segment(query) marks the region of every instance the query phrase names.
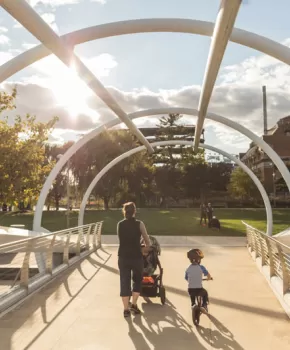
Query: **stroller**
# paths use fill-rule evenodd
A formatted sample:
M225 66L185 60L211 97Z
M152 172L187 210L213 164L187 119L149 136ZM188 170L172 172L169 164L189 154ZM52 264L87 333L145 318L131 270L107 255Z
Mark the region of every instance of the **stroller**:
M150 242L151 243L150 248L148 254L143 254L144 260L144 269L142 285L141 296L149 298L154 297L160 297L162 305L164 305L166 301L166 293L165 288L163 285L163 270L158 256L161 255L161 249L159 244L157 240L153 236L149 236ZM158 267L159 269L159 274L154 273ZM140 244L143 246L144 248L144 244Z

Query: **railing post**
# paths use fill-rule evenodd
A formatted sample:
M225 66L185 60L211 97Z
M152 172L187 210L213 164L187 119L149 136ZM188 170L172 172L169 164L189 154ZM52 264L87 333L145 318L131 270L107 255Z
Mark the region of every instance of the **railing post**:
M102 226L103 222L100 222L98 226L97 233L97 247L101 247L101 234Z
M78 230L78 237L77 241L76 254L78 256L80 256L81 248L81 243L83 235L83 228L79 229Z
M248 232L249 242L250 250L251 254L253 251L255 254L255 239L254 235L252 231L252 228L247 228Z
M251 248L252 245L250 233L249 228L250 227L246 226L247 243L249 249L250 248L252 251L252 246Z
M276 245L278 252L279 259L281 264L283 280L283 294L285 294L289 291L290 283L289 273L287 268L285 259L283 253L283 251L279 243L276 243Z
M70 232L67 235L65 244L64 248L63 257L63 263L68 265L69 263L69 249L70 239L72 231L68 231Z
M99 224L100 223L96 223L93 231L93 247L96 251L97 247L97 232Z
M46 272L52 274L53 264L53 249L56 237L56 234L54 234L51 240L47 254L46 263Z
M20 286L24 287L28 289L29 275L30 257L31 251L33 244L34 240L32 240L30 239L27 243L26 251L25 254L22 265L21 269L20 278Z
M257 238L255 232L253 232L252 228L251 230L252 241L253 245L252 250L254 253L254 255L255 259L256 259L258 255L257 242Z
M91 224L88 229L86 236L86 249L88 249L89 251L90 245L90 238L91 230L94 224Z
M260 239L261 253L261 262L262 266L266 265L266 256L267 252L265 251L265 247L263 243L265 239L266 238L262 237L262 235L260 235Z
M273 254L270 241L268 237L265 237L266 242L268 250L269 260L270 276L270 278L274 276L275 275L274 266Z

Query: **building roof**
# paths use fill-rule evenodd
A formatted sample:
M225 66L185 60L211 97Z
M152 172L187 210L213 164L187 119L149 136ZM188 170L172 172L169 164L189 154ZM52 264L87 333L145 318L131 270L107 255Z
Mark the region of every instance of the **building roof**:
M278 129L280 127L286 124L289 124L289 128L290 126L290 116L286 116L286 117L279 119L277 123L271 128L267 130L267 134L265 135L273 135Z

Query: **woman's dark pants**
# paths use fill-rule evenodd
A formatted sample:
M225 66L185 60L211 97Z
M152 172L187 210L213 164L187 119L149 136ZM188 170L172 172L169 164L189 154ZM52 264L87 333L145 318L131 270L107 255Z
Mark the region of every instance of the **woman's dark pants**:
M143 258L142 256L139 258L127 258L119 257L118 264L119 269L120 273L120 297L127 297L132 295L132 291L137 293L141 293L143 274ZM133 289L131 286L131 278L133 282Z

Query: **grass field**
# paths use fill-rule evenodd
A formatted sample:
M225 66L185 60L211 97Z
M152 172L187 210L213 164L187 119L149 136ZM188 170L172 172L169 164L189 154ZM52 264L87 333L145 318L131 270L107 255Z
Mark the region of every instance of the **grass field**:
M167 210L151 209L139 209L137 216L139 219L143 220L146 225L148 232L153 235L181 235L185 236L212 235L237 236L241 236L245 234L244 226L241 221L242 220L262 231L266 230L266 219L265 210L261 209L216 209L215 214L220 219L222 227L221 232L213 231L199 225L199 210L189 209L171 209ZM122 217L120 210L100 211L88 210L85 216L85 223L104 221L102 234L116 234L116 224ZM66 228L66 217L65 212L44 212L42 225L49 230L54 231ZM16 214L10 213L6 214L0 213L0 226L9 226L13 224L23 224L28 229L32 228L33 215L29 213L23 214ZM274 211L274 234L280 232L290 226L290 209L279 209ZM70 226L77 226L77 220L78 212L72 212L70 215Z

